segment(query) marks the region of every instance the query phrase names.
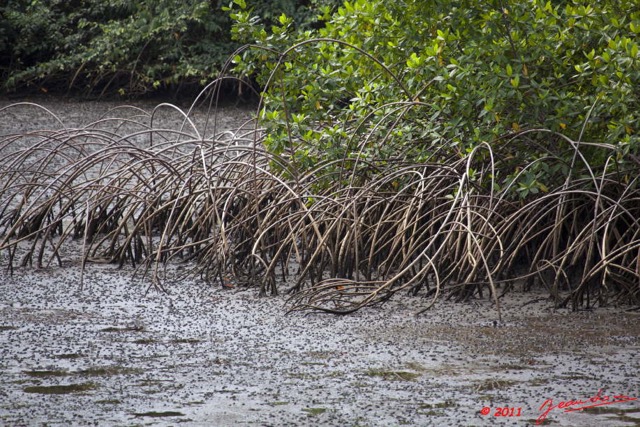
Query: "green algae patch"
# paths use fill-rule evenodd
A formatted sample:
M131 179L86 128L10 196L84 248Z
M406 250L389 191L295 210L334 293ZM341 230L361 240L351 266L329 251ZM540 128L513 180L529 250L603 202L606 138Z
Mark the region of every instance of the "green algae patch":
M118 405L124 403L119 399L107 399L103 400L99 400L95 402L96 404L107 405Z
M186 416L183 413L175 411L164 411L160 412L154 411L149 411L151 412L138 413L132 414L136 417L151 417L156 418L165 417L169 417Z
M111 376L120 375L137 374L142 373L141 369L132 368L117 366L107 366L103 367L91 367L87 369L78 371L77 370L76 374L82 376Z
M482 392L507 389L513 386L518 383L516 381L488 379L483 381L477 382L475 389L478 392Z
M396 370L387 370L373 369L369 369L365 374L372 377L379 377L385 380L392 381L412 381L421 376L421 374L413 372Z
M141 369L131 368L119 366L97 366L81 370L75 371L70 371L61 369L59 370L51 369L53 370L38 370L22 371L28 376L38 378L73 376L91 377L104 376L111 376L143 373Z
M84 355L79 353L65 353L51 356L57 359L69 360L78 359L84 357Z
M100 328L100 332L116 333L121 332L140 332L144 331L144 326L134 325L133 326L119 327L108 327L101 329Z
M138 344L145 345L154 344L158 342L158 341L152 338L144 338L133 341L133 343Z
M48 394L67 394L80 393L97 389L97 385L91 382L89 383L84 383L63 385L45 386L32 386L24 387L23 390L25 393Z
M325 408L305 408L301 410L305 412L306 412L308 416L317 416L322 414L328 410Z
M71 374L66 370L31 370L29 371L23 371L23 373L31 377L41 378L54 377L68 376Z

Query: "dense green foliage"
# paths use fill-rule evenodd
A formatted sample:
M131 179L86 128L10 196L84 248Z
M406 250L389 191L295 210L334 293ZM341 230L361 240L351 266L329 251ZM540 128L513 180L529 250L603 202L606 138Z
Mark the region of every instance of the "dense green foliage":
M636 1L492 1L437 1L405 0L396 2L354 0L346 3L334 14L324 10L325 27L315 30L294 30L291 17L281 16L279 25L270 29L256 21L240 0L236 2L234 34L237 40L256 46L235 57L238 71L257 76L266 89L262 116L270 130L266 143L271 151L291 157L291 163L303 168L343 158L384 159L399 158L418 163L454 152L462 158L484 141L502 155L503 167L496 172L497 188L505 187L517 176L519 185L513 187L521 197L547 191L550 186L564 182L574 155L576 140L582 144L583 168L618 167L638 154L640 113L640 62L638 38L640 31L640 7ZM360 174L371 170L370 165L360 163ZM511 140L514 135L521 135L516 145ZM525 173L521 169L532 162Z
M179 90L185 85L193 84L196 89L218 76L231 52L239 46L230 37L231 21L217 0L105 1L89 0L10 0L0 7L0 76L3 91L19 91L31 88L43 91L79 91L86 94L113 93L117 91L122 95L133 96L159 89ZM313 18L317 1L278 0L256 2L255 12L267 22L284 12L296 17L301 23L309 23Z

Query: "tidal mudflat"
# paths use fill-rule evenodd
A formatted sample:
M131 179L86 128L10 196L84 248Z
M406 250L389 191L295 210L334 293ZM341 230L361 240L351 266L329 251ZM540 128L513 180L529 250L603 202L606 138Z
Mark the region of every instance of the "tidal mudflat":
M464 303L442 302L422 316L414 317L416 299L399 297L380 307L367 308L348 316L297 313L285 315L285 297L259 298L254 291L206 286L195 279L166 282L168 293L157 292L130 270L100 265L88 266L82 277L79 267L16 270L12 276L3 271L0 289L0 425L332 425L353 426L430 425L533 425L547 411L543 425L640 426L639 379L640 328L637 314L618 308L602 308L590 311L553 310L543 294L513 292L502 298L502 322L496 322L491 300L480 300ZM571 408L562 408L567 401L575 401ZM594 406L575 412L567 409Z

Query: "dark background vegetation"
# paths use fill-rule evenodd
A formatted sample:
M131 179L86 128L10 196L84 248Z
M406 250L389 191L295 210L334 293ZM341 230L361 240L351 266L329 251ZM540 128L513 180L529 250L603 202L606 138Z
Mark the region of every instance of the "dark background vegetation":
M231 39L231 20L223 8L229 2L218 0L136 0L115 0L107 2L99 0L9 0L0 4L0 91L5 94L19 96L36 93L68 94L89 97L107 96L138 97L158 92L191 97L219 75L230 54L240 45ZM337 0L259 0L251 3L255 14L268 25L283 13L293 17L301 28L313 26L319 4L337 6Z

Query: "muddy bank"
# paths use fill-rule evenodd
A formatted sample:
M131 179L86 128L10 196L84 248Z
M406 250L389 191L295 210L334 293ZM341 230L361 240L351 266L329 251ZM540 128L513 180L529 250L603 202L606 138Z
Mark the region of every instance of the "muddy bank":
M112 125L114 121L105 122L105 119L119 118L161 129L183 129L188 133L196 132L206 139L226 131L252 126L248 121L254 114L256 108L231 104L224 104L215 109L208 99L192 104L183 104L159 103L148 101L135 101L128 103L112 101L105 102L93 101L78 102L71 100L62 100L55 98L31 98L18 101L0 98L0 135L46 129L106 127ZM126 134L126 128L119 127L119 134ZM186 115L196 128L189 123L185 123ZM122 122L117 125L123 126Z
M253 291L210 288L196 280L168 283L169 295L150 290L146 281L132 278L132 272L105 266L90 266L84 276L84 288L80 291L80 271L76 268L18 271L12 277L3 272L0 288L0 369L3 380L0 389L0 424L5 425L176 425L336 425L347 426L432 425L534 425L546 400L561 401L590 398L596 395L638 397L640 333L637 315L609 308L577 313L550 310L542 294L512 293L503 302L503 323L494 324L490 300L459 304L443 302L422 318L413 316L416 300L400 297L379 308L370 308L346 317L295 314L284 316L284 298L258 298ZM559 408L549 412L546 425L571 426L640 425L640 404L635 400L568 413Z

